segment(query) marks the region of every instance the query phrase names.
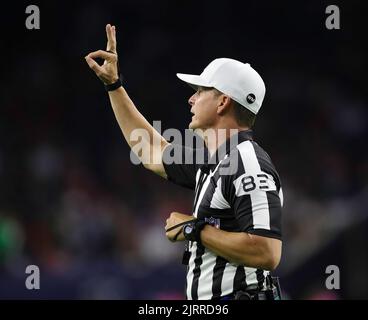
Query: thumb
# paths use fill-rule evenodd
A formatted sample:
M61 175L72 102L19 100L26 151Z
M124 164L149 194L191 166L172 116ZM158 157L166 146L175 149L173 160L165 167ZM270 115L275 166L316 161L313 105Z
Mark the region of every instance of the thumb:
M87 55L85 58L86 61L90 68L96 73L101 73L102 71L101 65L100 67L97 62L92 59L92 58Z

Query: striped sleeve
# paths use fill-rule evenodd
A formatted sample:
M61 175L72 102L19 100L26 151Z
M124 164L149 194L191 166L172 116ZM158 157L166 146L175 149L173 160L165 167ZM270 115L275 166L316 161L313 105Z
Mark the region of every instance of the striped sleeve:
M222 177L225 182L222 191L232 208L240 229L242 231L262 236L280 239L282 235L281 230L282 191L279 177L267 153L253 141L245 141L237 146L237 151L231 155L232 161L237 166L236 173Z
M195 149L176 144L172 144L164 150L163 159L163 165L169 181L184 187L194 190L196 185L196 175L200 165L206 162L208 157L208 153L207 149Z

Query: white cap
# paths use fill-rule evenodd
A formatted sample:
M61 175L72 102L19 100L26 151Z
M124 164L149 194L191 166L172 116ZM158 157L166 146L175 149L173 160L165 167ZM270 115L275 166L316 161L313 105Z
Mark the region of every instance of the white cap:
M262 104L265 93L265 85L260 75L247 63L245 64L236 60L227 58L219 58L212 61L204 70L200 75L194 75L177 73L177 77L197 89L198 86L207 87L212 87L227 95L234 100L255 114L257 114Z

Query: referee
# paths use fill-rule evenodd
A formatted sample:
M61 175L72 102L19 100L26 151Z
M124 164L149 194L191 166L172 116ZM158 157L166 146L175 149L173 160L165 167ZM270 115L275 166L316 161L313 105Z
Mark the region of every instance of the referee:
M165 229L167 238L172 241L181 241L188 240L182 262L187 265L186 292L187 299L200 300L217 299L269 300L281 298L278 279L270 276L270 272L276 268L281 258L281 211L283 199L280 178L269 156L253 139L251 130L265 94L265 87L262 78L251 66L232 59L223 58L212 61L200 75L177 74L178 78L189 84L196 90L189 100L193 116L189 128L195 130L200 129L206 144L206 149L192 149L185 147L180 147L186 161L170 163L166 160L177 146L172 145L161 136L148 122L137 109L122 86L119 76L115 26L106 25L107 49L90 53L85 58L87 63L105 85L115 115L126 141L133 150L138 142L130 138L134 129L143 129L149 133L149 139L139 142L147 152L137 154L146 168L174 183L195 190L192 215L173 212L167 220ZM160 161L149 161L158 153ZM94 59L104 59L103 65L99 65ZM203 157L198 157L199 152L203 152ZM225 134L209 134L225 132Z

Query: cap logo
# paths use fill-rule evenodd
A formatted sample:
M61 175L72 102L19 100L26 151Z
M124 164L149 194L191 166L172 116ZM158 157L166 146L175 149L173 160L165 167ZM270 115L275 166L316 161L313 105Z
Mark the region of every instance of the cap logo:
M254 103L256 99L255 95L251 93L252 94L248 94L248 96L246 98L247 102L250 104Z

